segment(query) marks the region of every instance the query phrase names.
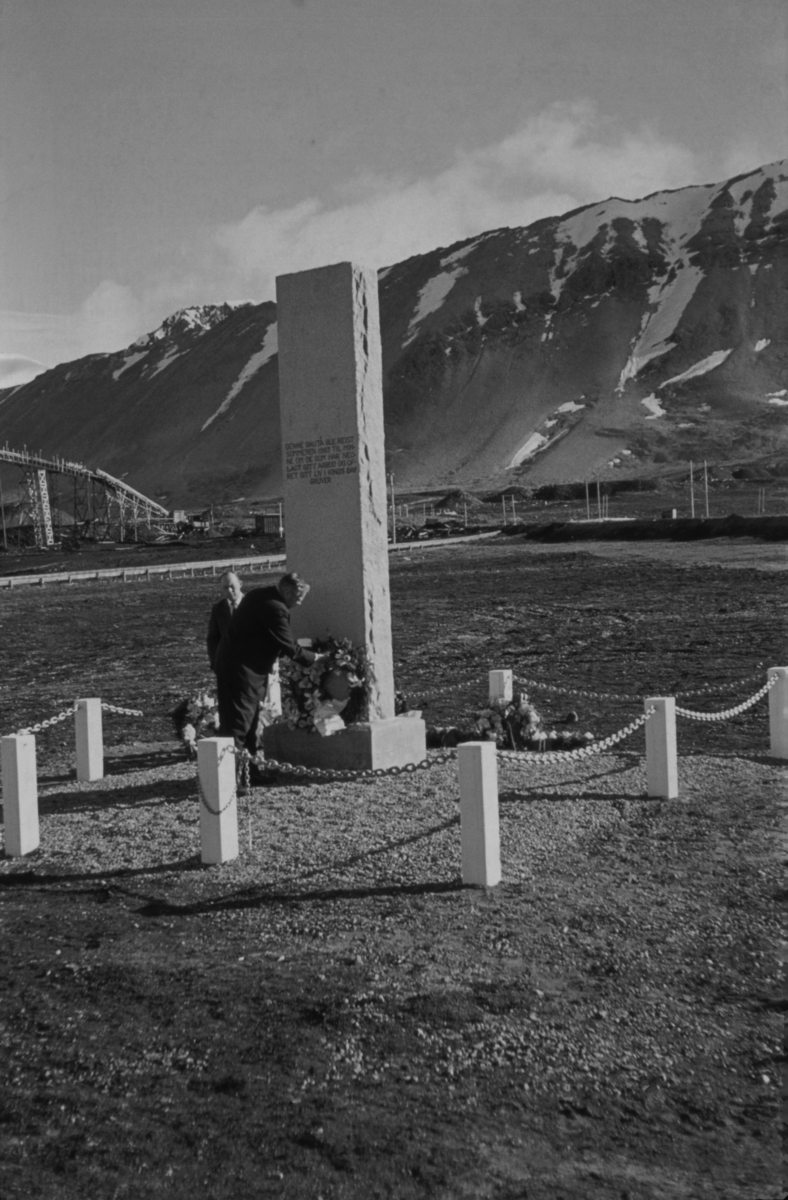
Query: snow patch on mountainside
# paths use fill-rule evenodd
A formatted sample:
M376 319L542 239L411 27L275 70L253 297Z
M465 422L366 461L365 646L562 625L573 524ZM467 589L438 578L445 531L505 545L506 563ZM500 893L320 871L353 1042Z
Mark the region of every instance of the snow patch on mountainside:
M554 251L554 262L549 273L549 288L557 305L564 285L566 275L566 270L559 278L558 273L558 269L563 265L566 253L566 246L562 245ZM553 314L548 314L548 321L551 315ZM571 265L571 256L569 261Z
M726 350L716 351L680 374L669 379L660 384L658 388L663 388L671 384L682 382L707 373L722 364L729 356L733 352L731 348Z
M123 373L135 364L145 358L148 352L147 350L142 350L131 354L127 356L122 366L112 373L113 380L117 381Z
M172 339L176 333L184 333L202 335L210 331L230 315L234 307L243 307L243 304L233 306L225 304L223 305L213 305L193 306L178 310L165 319L157 329L138 338L129 349L140 348L150 348L153 343Z
M737 237L742 237L750 223L754 196L754 192L749 180L743 180L737 185L732 185L729 192L738 210L734 213L734 226ZM747 198L743 200L741 196L747 192Z
M569 401L559 406L555 411L559 413L571 413L580 411L586 407L585 405L576 403L572 401Z
M446 256L440 260L441 267L446 267L454 265L469 254L479 245L483 238L478 238L469 244Z
M166 355L161 360L151 372L151 379L166 369L181 355L182 351L177 349L173 349L168 351Z
M215 419L225 412L252 376L264 366L278 350L278 326L275 321L267 328L261 349L250 358L220 406L205 422L201 428L201 432L205 431Z
M665 415L665 411L662 407L656 395L653 394L648 397L642 399L641 402L645 407L649 409L651 415L645 418L647 420L652 420Z
M636 376L650 360L663 354L675 347L675 343L667 342L640 353L636 352L641 348L638 341L636 351L632 352L621 373L616 391L621 392L627 380ZM645 327L648 321L648 313L643 320L641 330Z
M440 308L449 293L457 280L469 272L466 267L454 265L449 271L443 272L429 280L420 290L415 310L410 322L403 346L407 346L418 335L418 325L426 316ZM457 251L451 258L469 251L471 246L462 251Z
M622 390L627 380L634 378L650 360L673 348L671 337L704 276L700 267L688 261L688 244L700 230L713 202L727 190L734 205L734 222L737 233L741 235L750 223L753 196L768 177L775 188L775 197L770 205L769 220L773 221L788 203L788 181L775 169L763 168L732 185L725 184L690 187L677 192L658 194L633 203L639 225L648 217L660 221L662 228L661 244L666 263L664 273L649 290L648 301L649 309L644 316L640 332L620 377L618 391ZM600 215L609 206L601 205L594 210ZM583 230L593 236L592 221ZM754 274L758 264L750 264Z
M771 339L760 339L756 344L754 348L755 352L759 352L766 348L770 343Z
M661 355L674 348L675 344L670 339L703 276L702 270L696 266L679 263L677 274L672 278L670 272L649 289L649 308L644 315L637 341L619 378L618 391L622 390L627 380L635 377L650 360Z
M526 311L525 306L522 302L522 294L519 290L514 293L513 299L515 306L516 312L522 312Z
M548 439L538 433L532 433L515 454L509 464L507 469L511 469L520 465L526 458L531 456L547 442Z

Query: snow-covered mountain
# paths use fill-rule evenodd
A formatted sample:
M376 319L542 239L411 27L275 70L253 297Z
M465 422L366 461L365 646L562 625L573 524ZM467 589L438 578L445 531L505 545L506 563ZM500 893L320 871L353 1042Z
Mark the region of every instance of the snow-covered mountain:
M641 474L681 460L788 459L788 164L782 161L719 184L693 186L632 201L615 198L518 229L501 229L413 258L379 272L388 460L401 485L531 483ZM90 462L171 503L276 493L280 485L275 305L186 308L124 351L59 366L20 388L0 393L0 440Z

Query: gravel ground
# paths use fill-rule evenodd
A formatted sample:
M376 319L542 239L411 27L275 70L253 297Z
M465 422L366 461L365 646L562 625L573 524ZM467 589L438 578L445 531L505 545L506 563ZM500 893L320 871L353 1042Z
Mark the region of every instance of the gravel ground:
M785 805L785 766L764 756L695 756L681 761L681 801L647 800L642 753L634 748L573 764L501 764L499 779L503 883L494 890L461 888L457 764L441 765L412 777L357 784L281 784L255 790L240 803L241 856L223 867L199 870L199 806L193 765L175 759L168 744L134 744L112 754L106 779L82 785L51 771L40 780L42 849L28 860L0 862L0 883L18 880L8 897L49 890L66 906L87 889L114 892L127 912L123 955L116 945L109 956L138 962L146 926L157 926L175 954L177 931L189 928L189 949L221 944L238 971L284 971L308 959L319 983L337 967L354 981L340 1001L341 1022L322 1042L318 1068L302 1066L287 1081L292 1110L364 1087L395 1095L405 1088L444 1092L449 1109L472 1115L486 1089L574 1126L606 1124L600 1143L557 1159L543 1148L533 1161L533 1143L511 1119L477 1149L475 1173L431 1194L450 1196L704 1196L773 1200L779 1196L778 1075L781 1030L775 945L780 933L771 903L780 886L773 834L779 808ZM658 1158L610 1144L610 1126L626 1132L641 1121L652 1151L680 1136L676 1154ZM65 937L48 970L79 980L98 958ZM182 1068L194 1082L213 1077L211 1054L191 1050ZM140 1067L122 1054L107 1085ZM147 1064L160 1070L175 1053L164 1046ZM484 1164L496 1186L481 1186Z
M642 729L608 753L575 763L499 763L502 884L491 890L461 887L457 765L373 783L302 784L287 776L240 803L240 858L221 867L201 867L196 772L168 737L166 709L205 676L198 626L209 594L199 581L9 596L4 611L21 653L0 682L0 722L5 730L58 710L75 691L146 710L146 718L106 718L106 779L77 786L70 730L58 725L38 738L42 847L24 860L0 859L0 1042L7 1080L0 1097L0 1192L5 1200L160 1199L411 1200L777 1200L782 1194L779 1127L783 991L780 946L787 766L767 756L766 702L723 724L681 724L679 801L646 798ZM694 703L720 709L750 693L725 682L784 659L784 599L771 566L734 570L618 559L614 570L594 555L491 548L404 560L392 573L398 681L414 695L433 685L432 719L452 724L472 705L487 666L513 661L523 674L603 691L693 688L711 680L721 691ZM577 698L581 726L603 736L631 720L640 705ZM569 699L537 701L557 721Z

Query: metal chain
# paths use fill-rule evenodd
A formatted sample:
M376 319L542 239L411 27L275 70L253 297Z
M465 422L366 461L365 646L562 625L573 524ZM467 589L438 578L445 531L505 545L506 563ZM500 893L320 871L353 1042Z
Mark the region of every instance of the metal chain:
M407 696L408 694L426 699L430 699L449 694L466 687L479 684L479 677L477 673L459 680L455 680L452 684L439 688L430 688L426 690L420 688L415 685L407 689L397 688L398 691Z
M676 695L686 697L713 694L745 683L749 683L756 679L761 678L763 674L763 667L746 675L719 685L714 685L699 689L676 692Z
M739 714L751 707L770 691L777 681L778 675L773 675L761 689L746 700L738 705L729 709L713 713L703 713L676 706L676 714L692 720L711 722L718 722Z
M197 775L197 788L200 801L207 811L215 816L223 814L238 798L237 778L231 795L225 804L220 808L215 808L210 804L205 796L198 768ZM248 752L244 751L242 757L243 783L248 795L249 787L249 757ZM222 751L219 757L219 764L227 753L235 754L235 747L228 747ZM249 833L251 850L251 826ZM249 819L252 819L249 812Z
M201 781L198 772L197 781L198 793L200 801L207 811L215 816L222 815L237 799L237 788L234 788L232 794L226 803L220 808L215 808L209 804L203 790Z
M128 716L137 716L141 717L145 715L141 710L137 710L125 708L102 702L101 705L102 710Z
M598 754L614 745L629 736L646 723L653 714L657 710L652 706L641 716L624 728L602 740L591 745L577 748L570 751L548 751L544 752L512 751L498 750L498 758L521 762L525 760L544 762L561 761L586 758Z
M63 711L57 715L26 728L21 729L16 732L18 736L38 733L44 730L64 721L75 714L77 704L73 704L72 707Z
M330 769L312 768L279 761L275 759L249 756L250 760L262 770L273 770L288 774L293 774L316 780L352 780L380 778L405 774L413 774L420 770L428 770L454 760L456 756L456 750L417 762L387 768L352 770L354 769ZM249 755L246 750L242 754Z
M628 694L592 691L570 687L553 685L544 682L515 675L514 682L523 685L550 692L594 699L605 699L635 701L640 700L648 693L637 694ZM762 676L763 671L760 669L737 679L699 689L676 692L676 696L696 696L716 693L751 681Z
M548 684L544 682L515 675L514 682L520 684L550 692L594 699L609 699L635 701L643 697L631 694L599 692Z

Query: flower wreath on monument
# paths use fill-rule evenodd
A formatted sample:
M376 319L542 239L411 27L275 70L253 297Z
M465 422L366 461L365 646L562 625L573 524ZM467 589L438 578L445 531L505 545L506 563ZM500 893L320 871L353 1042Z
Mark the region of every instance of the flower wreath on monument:
M282 663L282 706L283 716L289 727L325 736L342 730L346 726L367 717L367 664L365 648L354 646L349 640L330 638L314 640L311 648L319 657L312 665L301 665L291 660Z

